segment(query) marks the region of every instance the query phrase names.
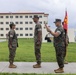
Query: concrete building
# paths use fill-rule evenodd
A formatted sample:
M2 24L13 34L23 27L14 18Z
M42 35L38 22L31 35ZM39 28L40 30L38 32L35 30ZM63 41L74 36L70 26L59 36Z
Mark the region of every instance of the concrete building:
M42 30L43 36L42 34L43 38L43 41L46 41L44 40L47 32L46 31L44 28L44 22L47 22L48 24L48 14L46 14L42 12L41 13L39 12L26 12L28 13L22 12L18 12L16 13L0 13L0 38L6 38L6 34L7 34L9 30L9 26L10 22L14 22L16 25L16 31L18 38L33 38L34 36L34 32L35 24L32 19L34 15L37 15L41 18L39 20L42 26Z
M48 23L48 15L50 14L46 14L42 12L18 12L16 13L0 13L0 38L3 39L1 38L6 38L6 34L7 34L10 28L9 27L10 22L14 22L16 25L16 31L18 38L33 38L34 36L34 32L35 24L32 19L34 15L37 15L41 18L39 20L42 26L42 32L43 42L46 42L45 37L48 33L44 27L45 23L44 25L44 22ZM74 29L69 29L68 31L69 41L71 42L75 42L76 38L75 34L76 30ZM56 29L52 29L53 31Z

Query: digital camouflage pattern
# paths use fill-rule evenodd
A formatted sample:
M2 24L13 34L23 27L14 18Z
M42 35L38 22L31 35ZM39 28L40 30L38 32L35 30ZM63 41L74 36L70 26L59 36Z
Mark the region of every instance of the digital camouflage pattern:
M62 26L58 27L57 28L55 31L55 32L59 31L61 33L58 37L54 37L54 45L56 52L56 56L59 67L62 68L64 67L64 61L65 49L65 34L64 30Z
M9 62L11 62L11 64L14 60L14 59L16 52L17 45L18 43L17 36L14 30L11 29L8 34L8 41L9 53ZM12 48L10 48L11 45Z
M65 47L60 47L62 46L58 47L55 47L56 55L56 57L59 67L62 68L64 67L64 63L65 55Z
M55 32L60 31L61 33L58 37L54 37L54 45L55 47L64 46L65 48L65 34L64 30L62 26L58 27L57 28L55 31Z
M34 37L35 49L35 54L37 62L37 64L41 64L41 52L40 52L42 41L42 27L40 23L37 23L35 27Z

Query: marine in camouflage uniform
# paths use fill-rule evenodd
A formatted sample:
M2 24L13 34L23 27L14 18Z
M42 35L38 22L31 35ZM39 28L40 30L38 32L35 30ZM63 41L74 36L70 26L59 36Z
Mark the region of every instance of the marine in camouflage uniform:
M54 37L54 45L56 53L56 57L59 68L55 70L54 69L55 73L63 73L65 71L63 69L64 65L64 61L65 47L65 33L63 27L61 25L61 20L60 19L56 19L56 21L54 22L57 28L56 28L55 32L53 32L49 29L47 25L45 25L48 32L50 32Z
M65 52L64 56L65 60L64 59L64 64L68 64L67 57L67 49L69 42L69 38L65 29L64 28L65 34ZM64 22L62 22L62 25L64 25Z
M59 67L62 68L64 67L64 60L65 48L65 41L64 43L65 39L65 36L64 38L65 33L63 28L61 27L63 26L60 26L58 27L57 28L55 31L55 32L59 32L61 34L57 37L54 37L54 45L56 52L56 56Z
M65 46L66 44L65 48L65 52L64 56L65 60L64 59L64 64L68 64L67 57L67 51L69 42L69 38L67 34L66 33L65 42Z
M18 45L18 42L16 33L14 29L15 29L15 25L16 24L12 23L10 25L10 31L8 33L8 42L9 54L9 64L10 62L9 68L16 68L17 66L13 64L15 55L16 54L16 50Z
M37 64L32 66L35 68L40 68L41 66L41 52L40 52L42 41L42 27L38 20L39 20L39 18L36 14L33 19L36 24L34 34L34 45L35 43L34 47L35 45L34 49L35 47L35 53Z

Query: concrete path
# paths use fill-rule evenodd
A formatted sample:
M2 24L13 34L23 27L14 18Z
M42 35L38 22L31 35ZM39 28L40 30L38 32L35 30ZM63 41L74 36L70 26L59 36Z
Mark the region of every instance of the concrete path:
M53 70L58 68L58 66L56 62L43 62L42 64L42 68L38 68L36 69L32 67L32 66L37 63L33 62L17 62L13 63L18 66L17 67L16 69L12 69L8 68L9 63L7 62L0 62L0 73L31 73L44 74L51 74L49 73L56 74L53 72L55 71ZM76 63L70 63L66 65L65 64L64 72L65 70L64 74L72 74L70 73L75 74L76 74Z
M5 42L7 40L5 39L0 39L0 42Z

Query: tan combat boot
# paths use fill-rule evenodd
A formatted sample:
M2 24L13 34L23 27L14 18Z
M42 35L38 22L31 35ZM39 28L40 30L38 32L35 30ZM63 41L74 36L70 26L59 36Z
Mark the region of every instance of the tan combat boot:
M9 68L17 68L17 66L13 64L11 64L10 63Z
M35 64L37 65L33 65L33 68L41 68L41 65L39 64Z
M64 61L64 64L68 64L68 62L66 61Z
M63 68L60 68L53 71L56 73L63 73L64 72Z

